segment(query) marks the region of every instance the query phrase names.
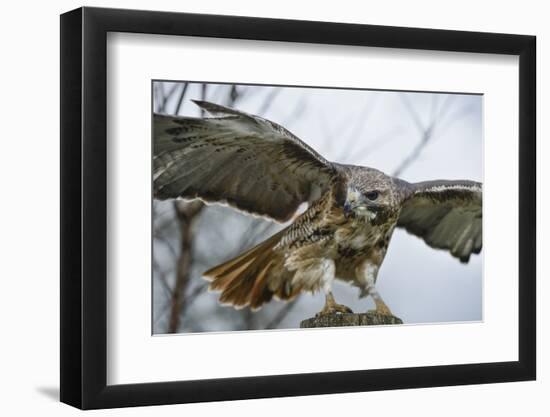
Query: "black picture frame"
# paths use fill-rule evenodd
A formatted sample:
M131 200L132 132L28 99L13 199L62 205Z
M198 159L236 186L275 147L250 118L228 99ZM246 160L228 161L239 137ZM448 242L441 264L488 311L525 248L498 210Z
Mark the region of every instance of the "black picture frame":
M95 8L85 7L61 15L61 357L61 401L79 408L87 409L337 393L532 380L536 378L536 134L535 128L536 88L536 38L532 36L273 19ZM107 229L106 52L107 32L122 32L278 41L515 55L519 57L519 294L519 361L335 372L119 385L107 386L107 306L106 263Z

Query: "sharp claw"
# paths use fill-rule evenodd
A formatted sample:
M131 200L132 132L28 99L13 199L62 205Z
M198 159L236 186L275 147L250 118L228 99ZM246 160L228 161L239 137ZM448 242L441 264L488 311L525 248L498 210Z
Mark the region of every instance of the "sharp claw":
M340 313L341 314L349 313L353 314L353 311L348 307L344 305L338 304L328 307L323 308L323 310L322 310L316 314L316 318L324 315L331 315Z
M353 314L353 310L350 308L346 306L344 306L347 313Z

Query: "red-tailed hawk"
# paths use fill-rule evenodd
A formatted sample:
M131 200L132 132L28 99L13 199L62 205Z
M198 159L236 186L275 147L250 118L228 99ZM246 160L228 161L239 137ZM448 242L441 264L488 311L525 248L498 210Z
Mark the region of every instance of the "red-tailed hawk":
M378 313L392 315L374 285L395 227L400 227L421 238L431 247L445 250L463 262L468 262L471 254L480 252L482 247L482 188L480 183L469 181L448 181L442 180L412 183L387 175L373 168L339 164L328 161L283 127L263 118L205 101L194 101L212 117L198 118L154 114L154 196L158 199L182 198L189 199L199 198L207 203L225 204L244 212L282 222L292 219L302 202L309 203L307 210L297 217L290 225L241 255L205 272L204 277L211 280L210 289L221 291L220 301L239 307L247 306L256 309L272 299L289 300L301 292L325 291L326 303L320 314L352 311L347 307L336 303L331 291L334 278L352 283L360 289L362 296L373 296Z

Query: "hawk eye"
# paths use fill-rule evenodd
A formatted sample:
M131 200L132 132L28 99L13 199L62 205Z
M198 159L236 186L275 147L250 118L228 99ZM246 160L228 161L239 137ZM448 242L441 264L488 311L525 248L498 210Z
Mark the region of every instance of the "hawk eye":
M379 192L377 191L371 191L366 193L366 198L369 200L373 201L377 199L379 195Z

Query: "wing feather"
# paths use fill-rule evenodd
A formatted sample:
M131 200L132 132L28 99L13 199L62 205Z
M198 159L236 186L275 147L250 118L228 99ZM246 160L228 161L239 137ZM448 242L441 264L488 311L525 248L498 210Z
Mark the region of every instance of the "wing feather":
M468 262L472 253L479 253L482 248L482 184L471 181L453 181L439 180L412 184L407 197L404 202L397 225L405 229L410 233L422 238L430 247L447 250L454 256L458 258L463 262Z
M202 108L215 117L197 118L154 114L154 131L153 186L155 198L164 199L181 197L186 198L200 198L207 202L227 204L241 210L283 222L289 219L303 202L311 202L312 196L319 196L319 190L327 190L336 173L334 166L306 144L281 126L268 120L233 109L204 101L194 101Z

